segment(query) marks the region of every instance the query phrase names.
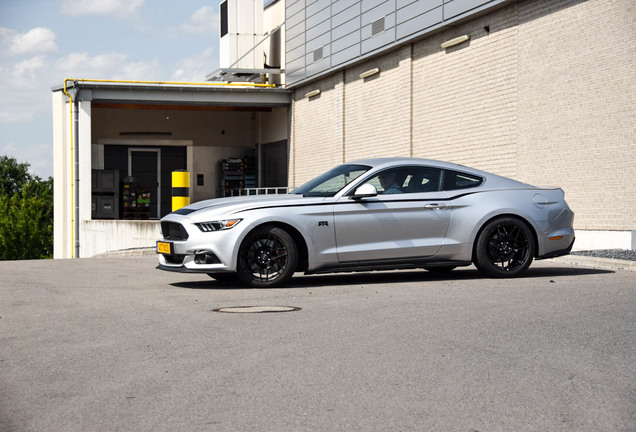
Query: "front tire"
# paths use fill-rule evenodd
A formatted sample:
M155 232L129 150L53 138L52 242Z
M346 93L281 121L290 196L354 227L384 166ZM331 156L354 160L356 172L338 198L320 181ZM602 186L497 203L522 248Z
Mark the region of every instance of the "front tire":
M248 235L241 245L239 251L237 267L237 274L240 280L251 287L266 288L279 286L287 282L296 270L298 259L298 250L293 238L283 229L271 226L264 226L255 230Z
M489 277L517 277L527 270L533 260L536 246L531 230L523 221L512 217L500 217L488 223L479 235L475 248L474 263L480 272Z

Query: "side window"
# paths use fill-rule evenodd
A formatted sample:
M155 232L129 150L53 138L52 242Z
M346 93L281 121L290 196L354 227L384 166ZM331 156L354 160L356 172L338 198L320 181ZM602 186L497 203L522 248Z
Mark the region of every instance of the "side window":
M415 166L413 167L403 167L386 170L371 178L368 182L375 186L379 194L416 193L440 191L441 182L441 170L428 167Z
M484 180L480 177L469 174L453 171L445 171L444 173L443 190L453 190L470 188L479 186Z

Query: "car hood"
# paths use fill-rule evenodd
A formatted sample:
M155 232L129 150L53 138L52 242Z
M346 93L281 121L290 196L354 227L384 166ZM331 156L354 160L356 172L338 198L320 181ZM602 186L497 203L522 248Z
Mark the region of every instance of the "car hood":
M302 195L290 194L281 194L279 195L265 195L219 198L200 201L179 209L167 215L165 218L172 219L176 216L186 217L195 221L199 221L214 216L225 217L248 210L283 206L304 205L323 202L325 197L303 197Z

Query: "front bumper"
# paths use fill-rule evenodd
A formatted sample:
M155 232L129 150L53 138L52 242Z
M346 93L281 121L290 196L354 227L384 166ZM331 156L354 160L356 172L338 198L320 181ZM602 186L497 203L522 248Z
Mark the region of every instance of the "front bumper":
M236 228L211 232L203 232L191 221L185 218L178 220L170 220L173 224L181 226L178 233L181 237L167 236L163 232L157 243L158 263L160 269L169 271L189 273L201 273L230 272L235 271L236 263L237 248L242 239L241 224Z
M233 270L221 260L215 253L210 250L195 250L195 251L178 254L158 254L159 264L157 268L162 270L187 273L204 273L228 271Z

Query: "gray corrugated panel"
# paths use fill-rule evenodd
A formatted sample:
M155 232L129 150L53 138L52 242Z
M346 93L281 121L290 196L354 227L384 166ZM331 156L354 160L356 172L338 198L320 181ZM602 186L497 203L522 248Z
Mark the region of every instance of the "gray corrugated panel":
M293 61L289 62L286 63L286 73L289 73L294 71L305 67L305 57L303 54L303 56Z
M395 14L393 13L387 14L389 15L378 17L385 20L383 24L384 30L382 33L393 33L393 28L395 25ZM374 22L372 22L367 25L362 27L361 32L361 38L363 41L367 39L380 36L379 34L373 35L373 28Z
M355 30L341 38L332 41L332 52L339 52L344 50L351 46L356 45L360 43L360 29L355 29Z
M398 8L397 13L397 23L399 24L407 21L415 17L426 13L442 5L442 0L418 0L418 1L407 6Z
M296 2L291 4L287 4L286 7L286 17L290 17L302 11L304 16L305 0L300 0Z
M430 3L434 3L434 1L432 0L396 0L396 9L399 9L409 5L416 2L419 3L426 5Z
M306 40L309 41L326 33L329 33L331 29L331 24L329 20L328 20L311 28L308 28L306 32Z
M301 23L305 22L305 14L303 13L297 13L291 16L287 16L285 23L286 29L290 29Z
M360 0L333 0L332 3L332 14L335 15L350 7L356 5L359 9L360 4Z
M329 58L326 58L322 60L311 64L306 67L306 74L309 76L313 75L328 69L330 67L330 63Z
M286 58L287 64L305 55L305 46L304 44L290 51L286 51Z
M391 14L385 17L385 31L374 36L371 36L370 30L371 26L363 27L362 36L361 50L362 54L372 51L395 41L395 14ZM369 37L365 39L365 29L369 29Z
M394 7L394 0L362 0L361 8L363 13L368 11L382 4L383 3L388 2L392 3L392 7Z
M369 24L384 16L388 15L395 12L395 4L394 0L390 0L385 2L377 7L369 11L362 14L361 19L361 27Z
M399 40L417 32L421 31L429 27L431 27L442 22L442 7L438 7L438 8L423 14L417 16L409 20L397 25L396 34L396 39Z
M299 10L297 4L302 3L311 6L318 22L324 16L322 11L327 8L332 15L330 19L310 28L305 25L304 40L289 37L296 35L298 26L306 22L298 18L292 19L291 23L299 22L291 29L288 22L286 42L288 52L293 51L294 56L299 55L303 46L306 55L313 55L313 51L308 49L304 44L316 39L311 48L322 46L325 35L329 34L331 38L331 68L341 67L407 41L414 37L420 37L433 30L498 5L519 0L446 0L446 7L441 6L445 0L331 0L301 0L295 1L289 0L287 12L296 10L301 16L308 16L305 9ZM323 76L325 71L315 73L316 67L305 70L306 76L298 82L287 80L292 87L315 77ZM377 20L384 17L384 23ZM298 78L299 73L291 75ZM363 4L366 12L362 13ZM395 24L389 21L395 19Z
M311 15L308 14L306 20L306 28L310 29L330 19L331 15L330 8L327 7Z
M332 66L336 66L345 63L353 58L355 58L361 55L360 48L360 43L350 47L344 50L339 52L335 52L331 57Z
M302 68L297 70L289 71L286 70L285 79L287 84L290 84L301 80L306 78L306 73L305 68Z
M326 9L330 10L330 3L323 0L319 0L312 4L307 4L306 11L306 16L309 17L316 14L320 12L326 8Z
M304 45L305 41L305 34L306 33L302 32L294 36L290 36L288 32L287 36L286 47L286 51L290 51L302 45Z
M340 26L333 28L331 34L331 39L334 41L341 38L346 36L354 31L359 31L359 22L356 16L353 20L347 22Z
M324 34L314 39L306 41L306 53L308 54L319 48L324 46L330 43L331 40L329 32Z
M332 16L332 27L336 27L342 24L360 16L360 10L359 5L354 5L339 13Z
M293 27L289 28L287 28L286 33L286 37L287 41L290 41L300 35L304 35L306 27L305 22L306 21L303 21Z
M323 46L314 48L310 52L309 49L305 57L306 67L309 68L312 64L317 63L321 63L331 55L331 50L329 44ZM316 59L316 53L319 52L320 58Z
M444 19L446 20L453 17L461 14L475 8L487 3L492 0L454 0L449 2L445 2L444 7Z

